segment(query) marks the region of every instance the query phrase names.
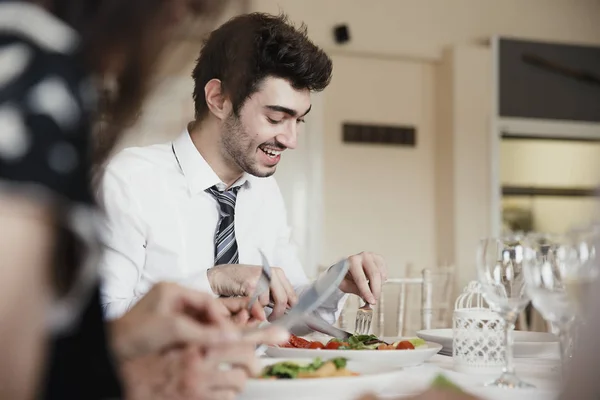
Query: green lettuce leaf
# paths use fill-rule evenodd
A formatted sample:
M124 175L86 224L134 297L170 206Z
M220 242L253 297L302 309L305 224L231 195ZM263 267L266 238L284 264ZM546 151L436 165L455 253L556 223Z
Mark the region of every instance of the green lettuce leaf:
M442 374L438 374L434 379L431 384L431 387L434 388L438 389L454 391L459 393L463 393L463 391L459 386L455 384L447 378Z
M416 347L426 345L426 341L424 339L418 338L413 338L415 339L411 339L407 340L416 348Z

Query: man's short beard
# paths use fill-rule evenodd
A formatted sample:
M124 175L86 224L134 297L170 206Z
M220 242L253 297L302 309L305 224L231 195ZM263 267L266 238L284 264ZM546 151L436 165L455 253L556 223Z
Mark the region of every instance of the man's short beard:
M259 177L267 177L273 175L275 170L264 172L259 170L255 156L257 149L252 149L252 141L249 135L244 129L238 115L232 112L224 121L222 129L221 137L223 156L232 162L243 171L251 175Z

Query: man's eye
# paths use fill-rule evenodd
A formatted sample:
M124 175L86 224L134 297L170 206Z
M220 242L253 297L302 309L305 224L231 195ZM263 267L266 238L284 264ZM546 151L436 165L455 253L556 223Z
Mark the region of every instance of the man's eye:
M268 119L269 123L274 124L278 124L282 121L278 120L275 120L271 118L267 117L267 121Z
M299 119L298 118L297 123L305 123L305 120L303 119Z

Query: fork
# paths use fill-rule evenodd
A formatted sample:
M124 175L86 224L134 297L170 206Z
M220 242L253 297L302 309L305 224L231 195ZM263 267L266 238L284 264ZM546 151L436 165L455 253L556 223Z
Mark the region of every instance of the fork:
M360 335L364 335L369 334L373 315L373 310L369 303L365 302L365 303L362 307L358 308L356 316L355 325L355 333Z

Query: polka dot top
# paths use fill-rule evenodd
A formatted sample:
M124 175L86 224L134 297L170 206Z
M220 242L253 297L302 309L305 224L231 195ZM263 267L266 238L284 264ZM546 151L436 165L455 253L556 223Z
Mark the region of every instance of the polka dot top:
M32 7L24 8L13 2L0 3L1 10L0 15L0 189L26 188L32 193L43 193L55 198L82 203L92 203L89 175L90 171L90 117L95 101L92 86L78 59L76 33L69 28L40 9Z
M91 117L95 106L95 92L80 61L78 51L78 35L69 27L42 9L28 2L0 0L0 191L23 194L37 200L60 204L67 210L94 211L90 174ZM79 321L70 331L53 338L49 347L49 358L40 399L69 399L104 400L121 398L121 388L107 347L97 282L93 282L94 291L86 300Z

